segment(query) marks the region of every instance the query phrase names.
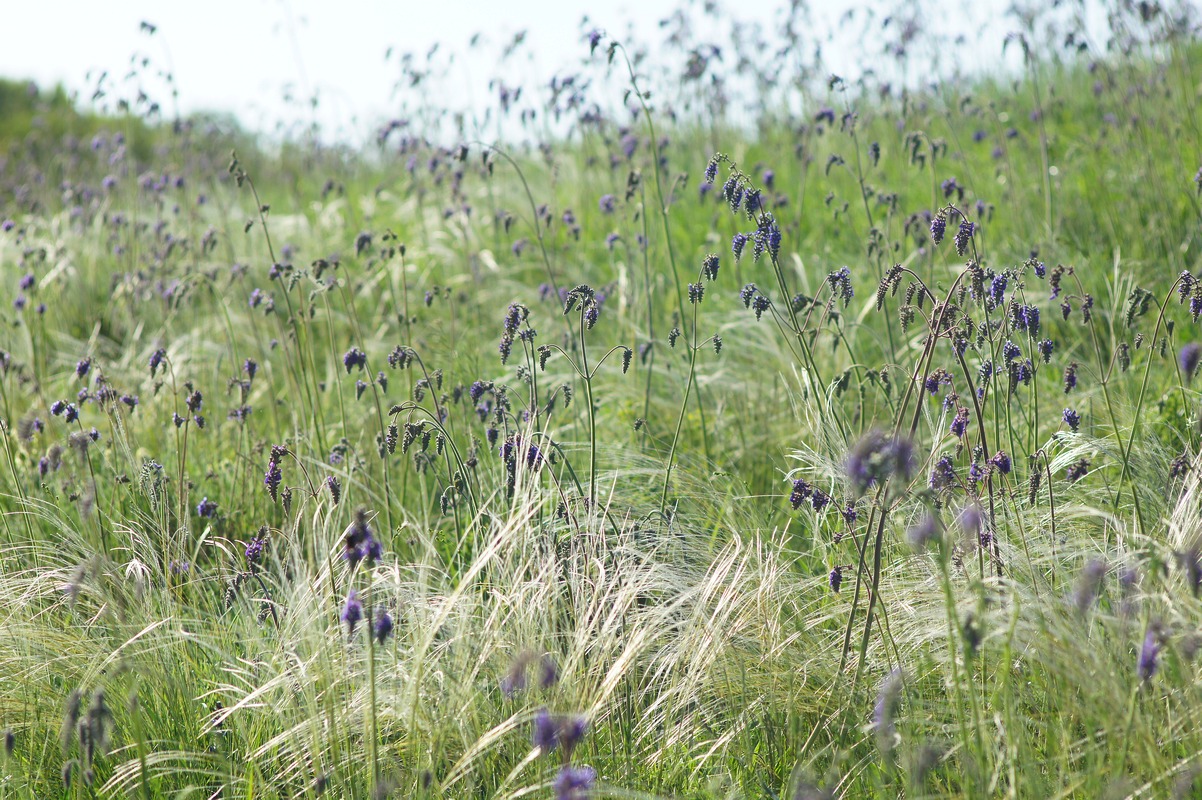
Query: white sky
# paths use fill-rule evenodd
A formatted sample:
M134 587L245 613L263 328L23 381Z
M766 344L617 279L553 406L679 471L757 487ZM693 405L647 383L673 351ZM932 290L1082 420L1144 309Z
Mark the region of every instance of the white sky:
M390 94L399 71L396 60L385 62L386 48L424 53L436 41L457 58L456 67L440 88L452 105L463 106L485 95L496 64L465 47L473 33L483 33L492 53L516 32L526 28L531 59L519 67L525 76L545 82L555 71L579 62L588 49L581 41L581 18L587 10L595 25L620 36L631 19L643 41L658 41L657 22L679 6L682 0L590 0L586 3L550 0L342 0L208 0L204 2L134 0L13 2L5 12L0 34L0 76L33 79L43 85L61 82L87 100L99 72L107 70L118 91L135 53L149 55L153 67L169 66L176 78L181 112L218 109L235 113L247 128L270 132L281 122L307 118L307 113L282 99L289 85L299 98L320 91L319 121L329 134L354 141L366 139L376 123L398 113ZM932 24L959 24L982 43L971 54L985 67L1000 56L1000 40L1015 23L1000 17L1009 0L969 0L957 10L938 13L927 3ZM784 0L743 0L734 6L740 19L771 24ZM853 71L866 55L850 47L825 50L831 71ZM813 0L811 8L830 25L848 7L866 5L860 0ZM159 32L151 38L138 30L142 19L156 24ZM170 97L158 88L153 95L171 113Z

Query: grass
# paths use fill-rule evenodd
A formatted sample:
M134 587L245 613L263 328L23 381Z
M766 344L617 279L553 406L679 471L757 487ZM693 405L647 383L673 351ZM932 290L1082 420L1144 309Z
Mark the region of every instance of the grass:
M579 103L527 93L521 105L573 121L541 147L509 141L442 146L392 130L375 153L296 142L272 149L149 116L71 118L55 94L56 126L7 137L0 271L7 292L0 363L0 730L0 797L852 797L1187 797L1198 791L1202 558L1195 299L1199 297L1199 47L1165 10L1112 18L1115 49L1062 50L1027 29L1021 77L964 79L906 92L835 80L799 94L805 113L697 118L682 105L719 103L702 84L674 84L604 35L582 73L627 86L628 113L582 79Z

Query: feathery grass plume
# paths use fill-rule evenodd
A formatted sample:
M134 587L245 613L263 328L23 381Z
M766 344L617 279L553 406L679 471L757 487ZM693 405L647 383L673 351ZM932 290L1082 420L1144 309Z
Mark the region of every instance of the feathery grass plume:
M872 716L872 728L876 737L878 747L883 754L891 754L896 744L897 735L895 719L904 686L903 674L900 668L895 668L880 682Z

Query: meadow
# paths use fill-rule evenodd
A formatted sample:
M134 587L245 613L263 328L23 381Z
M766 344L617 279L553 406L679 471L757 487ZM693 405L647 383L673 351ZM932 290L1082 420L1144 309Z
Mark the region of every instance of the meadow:
M713 47L676 17L660 55L598 29L582 28L580 72L510 86L501 57L488 115L471 121L439 105L431 57L408 59L409 106L364 149L333 145L308 132L266 143L215 117L174 118L141 90L103 113L82 111L59 92L0 83L0 798L935 798L1202 797L1202 471L1197 373L1202 357L1202 46L1192 5L1109 4L1105 38L1090 38L1073 8L1048 3L1017 19L1006 49L1020 69L908 83L885 76L921 70L921 18L893 24L879 70L854 79L824 74L797 25Z

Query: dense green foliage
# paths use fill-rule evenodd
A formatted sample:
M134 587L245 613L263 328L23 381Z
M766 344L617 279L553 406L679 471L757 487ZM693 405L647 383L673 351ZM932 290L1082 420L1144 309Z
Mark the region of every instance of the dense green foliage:
M1112 19L1115 49L1062 54L1027 37L1021 78L948 81L918 92L836 80L797 96L805 109L736 126L728 116L698 117L706 91L686 83L677 101L646 95L651 73L602 36L587 69L627 84L629 113L556 91L539 111L571 117L570 131L541 145L436 145L393 125L372 154L294 143L268 150L211 121L106 120L0 82L1 287L0 335L0 797L585 797L563 784L574 776L599 797L1191 797L1201 752L1202 532L1197 369L1202 275L1202 59L1189 25L1134 8Z

